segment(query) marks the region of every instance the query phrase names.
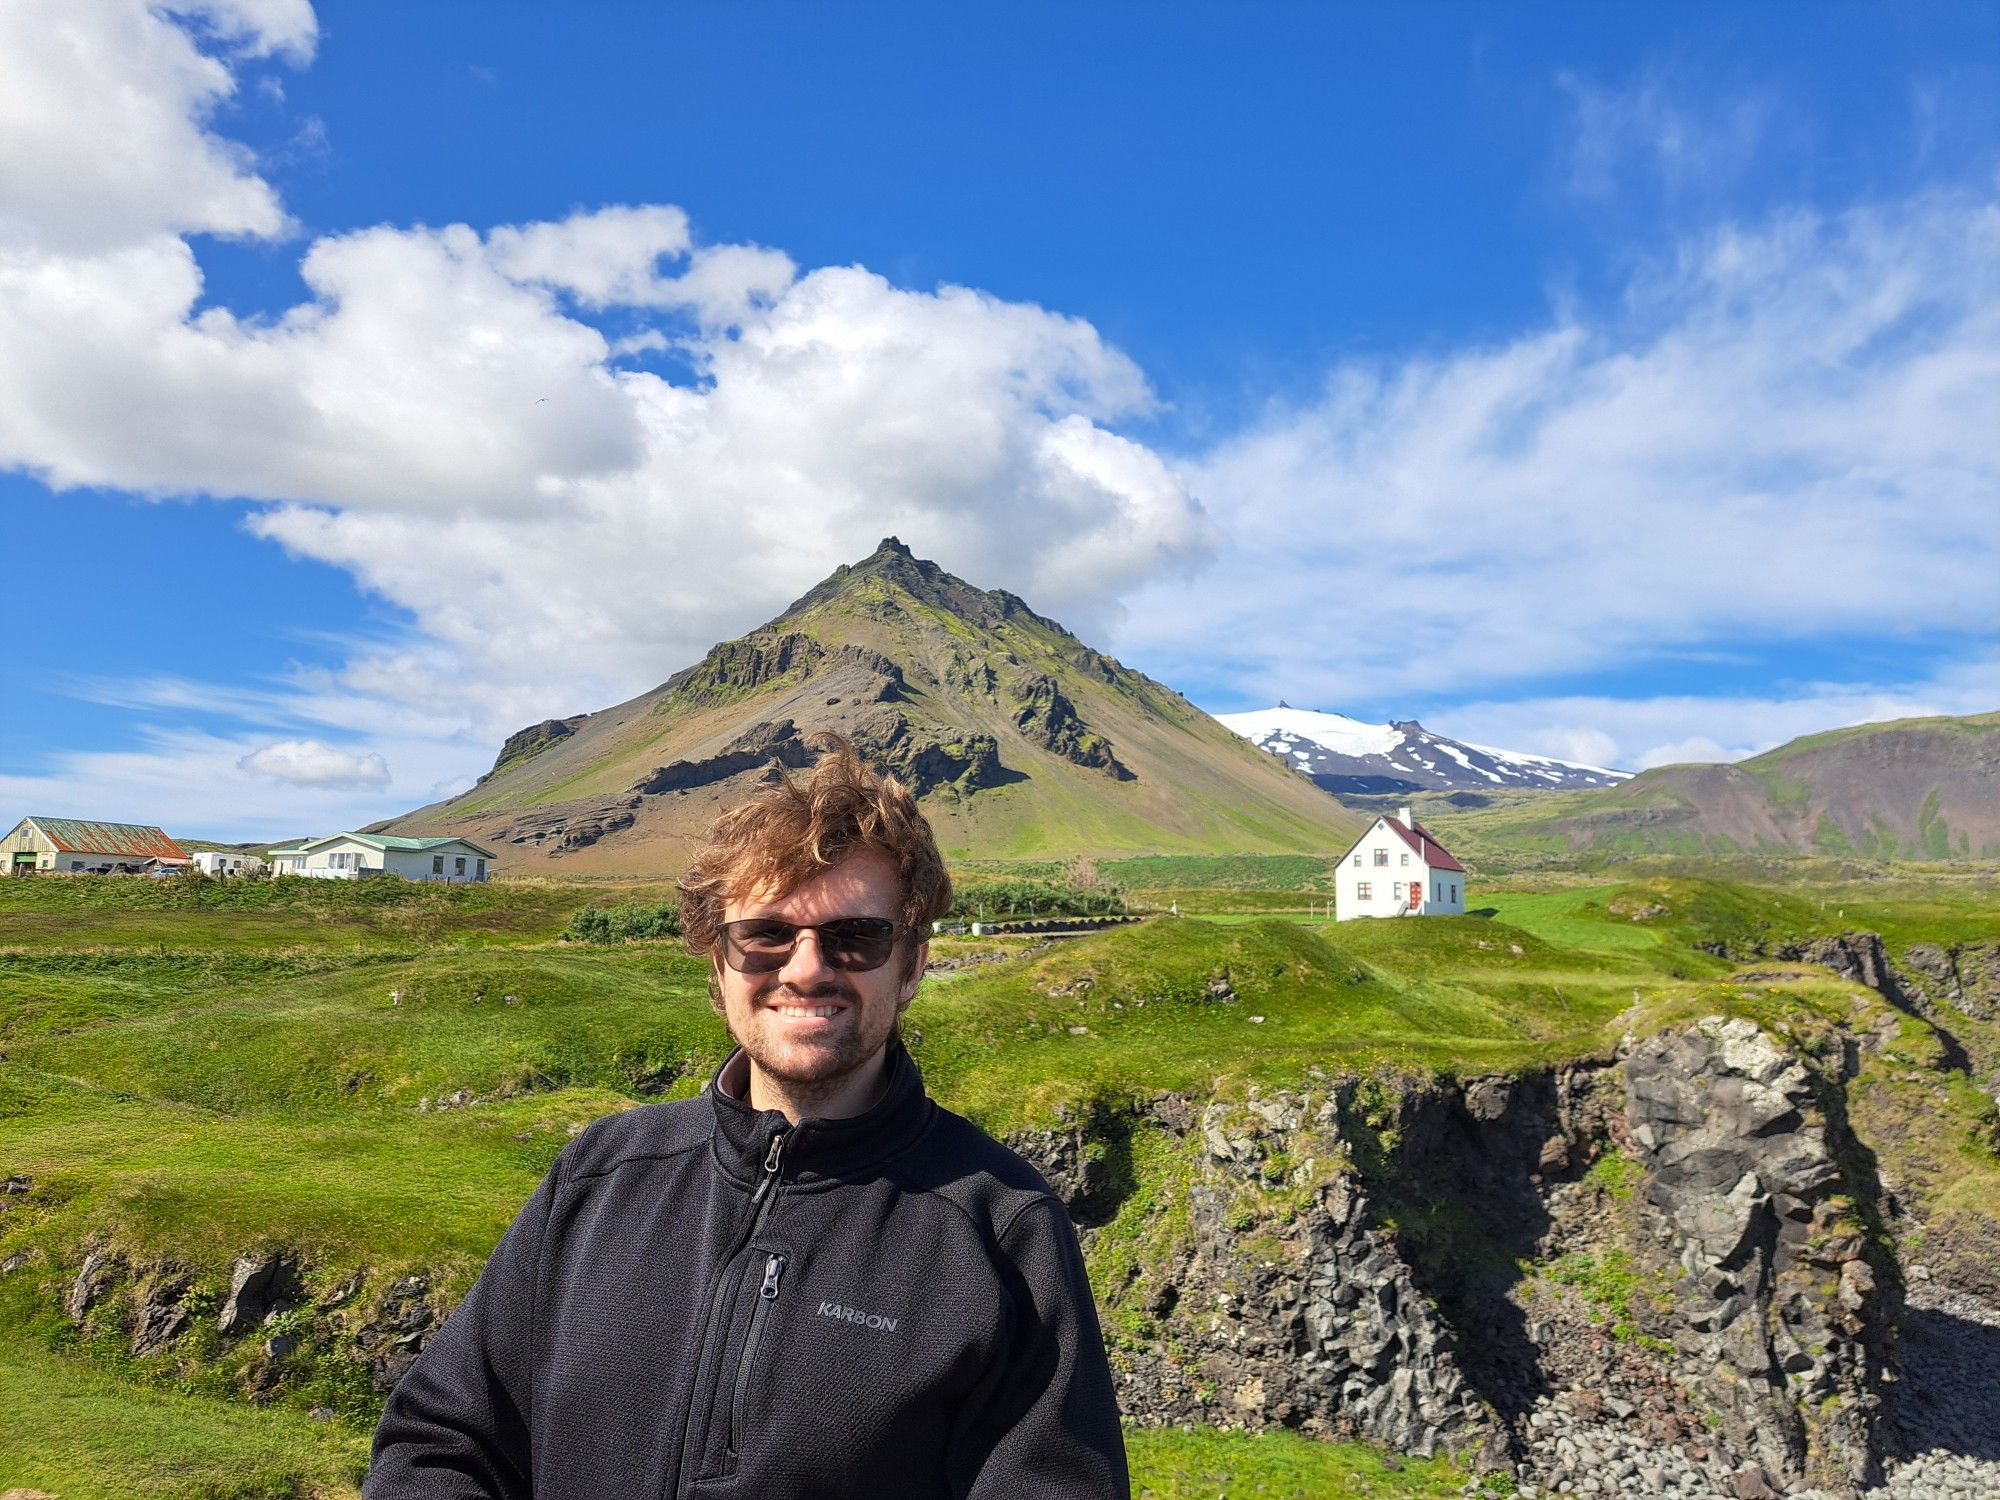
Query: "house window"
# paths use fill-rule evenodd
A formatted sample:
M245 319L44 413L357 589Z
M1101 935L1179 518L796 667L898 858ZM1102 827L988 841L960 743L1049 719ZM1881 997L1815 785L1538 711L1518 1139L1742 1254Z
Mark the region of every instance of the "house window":
M1406 851L1401 853L1400 858L1400 863L1402 867L1408 867L1410 859L1409 853Z
M486 863L485 859L481 858L475 861L475 873L476 879L483 881L486 877Z
M455 860L455 874L462 877L466 872L466 857L457 857Z
M1372 900L1372 883L1367 881L1357 882L1356 894L1358 900Z
M1378 867L1386 867L1388 863L1388 849L1378 848L1373 851L1373 864Z
M1458 888L1457 883L1452 883L1450 887L1451 893L1451 899L1455 901L1458 899Z
M433 856L432 865L432 873L436 875L442 875L444 872L444 856L440 854Z
M1356 867L1360 867L1363 863L1361 854L1358 852L1354 854L1352 863Z
M69 869L73 872L77 872L83 870L83 862L80 860L72 860L69 865Z

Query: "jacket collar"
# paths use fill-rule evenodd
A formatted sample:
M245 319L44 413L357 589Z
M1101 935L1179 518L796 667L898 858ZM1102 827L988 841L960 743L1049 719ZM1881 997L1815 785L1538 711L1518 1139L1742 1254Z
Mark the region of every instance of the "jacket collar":
M783 1155L785 1179L801 1181L853 1176L907 1149L928 1126L932 1110L917 1067L898 1038L886 1050L886 1083L882 1097L864 1114L842 1119L804 1118L793 1128L780 1112L756 1110L730 1089L744 1089L748 1062L740 1047L732 1051L711 1080L707 1092L714 1116L712 1147L717 1164L728 1178L747 1185L757 1181L774 1134L788 1133Z

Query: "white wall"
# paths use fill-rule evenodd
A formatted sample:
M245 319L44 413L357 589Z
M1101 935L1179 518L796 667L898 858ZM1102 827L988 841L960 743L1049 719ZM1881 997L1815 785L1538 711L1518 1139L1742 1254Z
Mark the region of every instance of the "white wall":
M338 838L312 849L305 857L304 868L292 872L311 878L352 879L370 871L379 871L382 867L382 852L352 839Z
M1379 818L1342 862L1335 876L1336 920L1408 915L1412 908L1425 915L1463 914L1466 878L1460 871L1432 870L1384 818ZM1412 884L1418 886L1416 902L1410 901Z
M485 880L490 869L489 861L475 849L463 843L454 843L426 851L386 850L383 856L387 869L408 879L421 881L474 882ZM438 859L442 859L442 871L436 868Z
M195 867L210 876L233 876L259 873L264 869L264 861L258 856L220 851L200 851L191 856Z
M274 867L277 874L295 873L311 878L353 879L365 874L386 873L415 881L476 882L488 879L492 862L471 846L458 841L429 851L384 850L344 836L315 848L306 855L304 869L290 870L288 860L280 859ZM435 860L443 857L443 873L434 872ZM345 862L336 864L336 855Z

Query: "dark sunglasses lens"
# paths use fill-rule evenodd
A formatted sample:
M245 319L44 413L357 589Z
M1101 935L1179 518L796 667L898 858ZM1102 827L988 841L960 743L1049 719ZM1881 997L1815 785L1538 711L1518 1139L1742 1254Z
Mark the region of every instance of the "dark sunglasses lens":
M837 969L849 971L865 971L877 968L887 961L894 947L896 936L896 925L887 919L852 918L829 923L820 929L822 945L828 964Z
M733 967L744 973L765 973L784 967L795 945L798 928L791 924L777 921L744 921L724 925L726 955Z

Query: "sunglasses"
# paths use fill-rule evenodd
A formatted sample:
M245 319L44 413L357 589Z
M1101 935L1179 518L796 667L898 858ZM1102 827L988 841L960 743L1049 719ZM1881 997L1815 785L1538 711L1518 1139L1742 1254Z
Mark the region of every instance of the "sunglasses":
M796 924L769 918L747 919L719 924L723 957L730 968L745 974L772 973L789 962L801 932L813 931L823 961L834 970L860 972L878 969L889 959L901 934L908 929L892 920L878 917L845 917L818 924Z

